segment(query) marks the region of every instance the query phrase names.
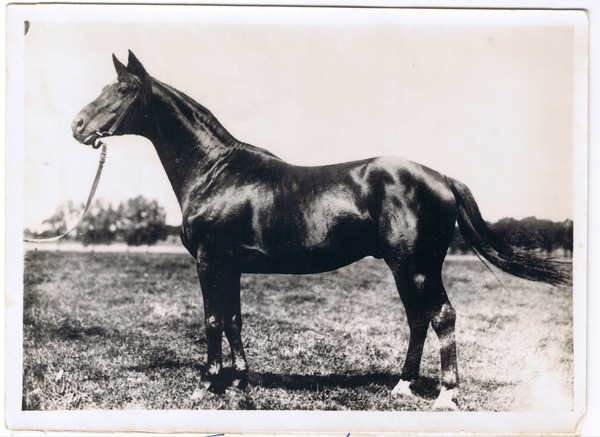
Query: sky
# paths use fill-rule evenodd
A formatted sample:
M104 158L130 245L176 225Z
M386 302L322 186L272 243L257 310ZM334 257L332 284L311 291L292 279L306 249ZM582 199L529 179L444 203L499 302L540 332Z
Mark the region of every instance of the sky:
M117 78L111 59L113 52L124 64L131 49L153 77L180 90L208 108L237 139L267 149L293 165L320 165L384 155L400 155L464 182L470 187L486 220L494 222L504 217L524 218L530 216L558 221L574 217L574 155L581 154L577 118L581 105L575 98L577 70L573 26L534 11L517 16L495 11L462 14L400 11L285 9L201 9L201 13L166 13L167 9L149 10L147 23L132 9L120 9L119 23L103 19L82 6L69 15L31 13L30 28L24 40L23 226L35 230L64 201L85 202L94 177L100 152L75 142L69 125L77 113L100 94L102 87ZM150 141L139 137L125 136L108 139L108 156L96 197L116 205L121 201L140 194L157 200L166 208L169 225L181 224L179 206Z

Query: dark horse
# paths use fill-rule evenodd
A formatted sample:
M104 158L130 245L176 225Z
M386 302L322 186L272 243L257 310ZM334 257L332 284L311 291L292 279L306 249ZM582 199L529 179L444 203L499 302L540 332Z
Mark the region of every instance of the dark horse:
M442 284L442 265L457 222L468 244L495 266L518 277L555 284L568 282L568 278L549 260L510 246L495 236L481 216L473 196L464 184L421 165L396 157L383 157L320 167L301 167L288 164L268 151L240 142L227 132L210 111L179 91L152 78L130 51L127 68L112 55L119 79L104 89L101 95L78 114L72 124L73 135L81 143L97 146L100 137L112 134L135 134L148 138L156 149L180 204L183 217L181 239L188 252L195 257L204 303L208 356L206 377L211 391L222 392L225 388L222 367L222 335L224 331L231 347L234 376L233 385L243 389L248 382L248 368L241 339L240 280L242 273L271 273L306 274L331 271L367 256L384 259L391 270L405 308L410 328L410 342L400 380L392 393L411 395L409 384L418 378L422 351L430 323L439 338L441 353L441 390L433 408L456 409L458 378L455 336L455 313Z

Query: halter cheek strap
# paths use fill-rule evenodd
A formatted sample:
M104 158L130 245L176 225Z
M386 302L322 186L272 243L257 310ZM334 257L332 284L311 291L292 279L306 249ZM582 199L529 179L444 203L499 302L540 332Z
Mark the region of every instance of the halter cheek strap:
M109 130L105 132L95 131L98 137L92 146L95 149L97 149L104 144L100 138L112 136L125 117L128 113L131 106L138 98L141 93L143 87L142 86L137 79L133 78L140 86L138 90L134 96L129 98L129 100Z

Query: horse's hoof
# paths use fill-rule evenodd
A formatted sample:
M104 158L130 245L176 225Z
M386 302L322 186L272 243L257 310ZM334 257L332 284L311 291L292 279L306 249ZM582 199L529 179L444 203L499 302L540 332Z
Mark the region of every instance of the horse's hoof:
M435 411L457 411L459 410L457 402L458 388L448 389L443 386L438 397L434 403L432 409Z
M200 401L204 398L205 392L205 391L198 387L199 388L196 388L192 395L191 394L190 400L195 401L195 402Z
M224 394L227 388L227 384L226 384L221 381L216 381L212 380L214 381L205 381L204 384L204 388L212 393L217 394Z
M239 375L241 376L237 376L233 379L232 386L232 387L236 388L240 390L244 390L247 388L248 382L248 376L246 375Z
M392 396L398 396L402 395L412 397L413 395L412 391L410 388L411 381L400 380L393 390L392 391Z

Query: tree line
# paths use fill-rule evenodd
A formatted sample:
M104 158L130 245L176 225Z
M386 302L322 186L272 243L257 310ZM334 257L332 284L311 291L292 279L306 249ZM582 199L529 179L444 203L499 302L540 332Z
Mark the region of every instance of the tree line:
M167 225L165 209L155 200L149 200L141 196L120 203L115 209L110 202L95 200L79 227L65 238L80 241L85 245L96 244L109 244L113 242L124 242L130 246L151 245L165 239L170 235L179 235L180 227ZM500 238L514 246L531 249L538 249L548 254L555 254L559 251L562 256L571 257L573 248L573 221L555 222L548 220L541 220L534 217L528 217L521 220L510 218L504 218L495 223L489 225ZM80 217L84 207L83 203L77 206L71 200L59 206L52 216L42 222L49 228L39 234L25 229L26 238L47 238L62 234ZM466 254L472 252L459 231L457 226L449 248L449 254Z
M514 246L526 249L536 249L548 254L556 254L568 257L572 257L573 247L573 221L569 219L562 222L553 222L549 220L541 220L534 217L528 217L521 220L517 220L512 218L504 218L495 223L488 223L491 229L501 238L505 241ZM454 254L462 254L473 253L465 241L457 226L449 248L449 253Z
M120 203L115 209L111 203L97 199L90 207L87 213L78 227L64 238L81 242L86 245L110 244L114 242L123 242L131 246L152 245L161 240L165 240L169 235L179 234L179 227L170 226L166 224L166 213L163 207L155 200L148 200L143 196L139 196ZM38 233L25 229L26 238L47 238L63 234L80 217L84 209L84 203L77 205L70 200L58 206L53 215L42 222L48 228L42 232Z

